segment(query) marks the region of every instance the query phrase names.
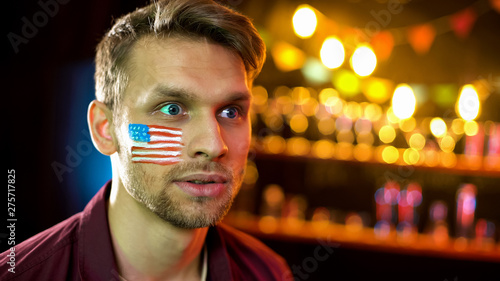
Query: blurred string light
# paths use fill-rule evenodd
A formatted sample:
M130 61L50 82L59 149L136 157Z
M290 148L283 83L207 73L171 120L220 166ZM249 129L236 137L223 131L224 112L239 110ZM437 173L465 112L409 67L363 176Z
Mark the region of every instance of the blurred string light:
M391 53L394 46L394 38L391 32L387 31L381 31L383 32L379 32L372 37L370 44L373 48L377 56L377 58L383 61L387 60L390 56Z
M388 125L384 125L379 131L379 138L382 142L386 143L390 143L395 140L396 134L395 130L392 126Z
M375 54L373 50L370 46L366 45L359 45L355 50L350 60L351 66L355 73L360 76L364 77L372 74L376 67L377 63L377 59Z
M307 130L308 126L308 119L302 114L297 114L292 116L289 123L290 123L290 127L293 131L294 132L299 134L303 133Z
M320 57L322 62L327 68L334 69L339 67L343 64L345 57L345 52L344 47L342 43L338 38L334 37L328 37L324 41L320 50Z
M392 90L393 86L391 81L384 79L370 77L363 81L361 87L363 93L370 102L381 104L385 103L390 97L390 93Z
M458 135L462 135L464 132L464 128L465 122L464 120L460 118L457 118L452 121L452 124L451 128L454 134Z
M368 104L364 109L364 116L370 120L370 121L375 122L379 120L381 118L382 114L382 109L379 105L375 104Z
M342 69L338 69L340 70L335 71L333 75L332 82L335 87L340 93L342 95L346 97L352 97L356 95L360 92L360 81L358 77L352 72L348 70Z
M319 94L319 100L321 104L325 104L326 105L327 100L332 97L338 97L338 91L332 88L326 88L322 90L321 90Z
M315 142L312 148L313 154L318 157L324 159L332 158L334 156L334 152L335 146L334 142L330 140L320 140L316 142Z
M294 30L297 36L301 38L307 38L311 37L314 33L316 29L317 25L317 17L315 12L313 8L308 5L300 5L296 10L293 16L292 21Z
M421 134L420 133L416 133L410 136L409 141L408 141L410 147L415 149L417 150L421 150L425 147L426 141L425 137Z
M308 82L312 84L320 84L327 83L330 79L331 74L328 69L324 66L322 62L315 58L311 57L312 58L307 58L301 70L302 73Z
M405 119L410 118L413 114L415 110L416 104L416 99L412 89L409 85L405 84L399 84L396 88L393 95L392 102L392 108L394 115L400 119Z
M430 130L433 135L438 138L443 137L446 135L447 131L447 126L443 119L438 117L436 117L432 119L430 123Z
M398 149L393 146L386 146L382 151L382 157L383 161L390 164L394 163L398 160L399 156L399 152Z
M470 136L474 136L478 133L479 129L479 126L477 122L473 121L466 121L464 125L464 131L465 135Z
M467 121L474 120L478 116L480 108L480 103L478 94L476 90L473 85L469 84L462 87L456 107L457 113L461 118Z
M448 136L445 136L440 140L439 145L442 151L447 152L453 152L453 151L455 147L455 141L451 136L447 135Z
M284 72L292 71L300 68L304 65L306 56L302 50L290 44L283 41L279 41L274 44L271 49L271 53L273 60L275 64L278 69Z

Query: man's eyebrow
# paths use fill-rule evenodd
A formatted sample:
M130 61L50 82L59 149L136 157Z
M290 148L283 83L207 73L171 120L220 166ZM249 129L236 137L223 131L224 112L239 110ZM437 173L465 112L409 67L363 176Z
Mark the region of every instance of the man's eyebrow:
M174 87L167 85L161 84L156 86L153 90L154 96L160 98L165 98L165 97L181 99L182 100L191 100L195 101L199 99L196 95L191 92L181 88ZM249 91L238 91L230 94L224 101L227 102L234 102L251 100L252 96Z
M162 84L156 86L153 90L154 95L160 98L168 97L173 98L175 98L187 100L196 100L197 98L194 94L184 89L170 86Z
M251 100L252 96L251 95L248 91L243 91L245 92L236 92L231 94L227 100L227 101L231 102L244 101Z

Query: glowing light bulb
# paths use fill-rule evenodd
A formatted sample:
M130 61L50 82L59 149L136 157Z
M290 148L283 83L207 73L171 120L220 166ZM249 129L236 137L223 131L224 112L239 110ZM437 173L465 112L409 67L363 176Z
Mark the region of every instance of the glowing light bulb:
M436 117L437 118L433 118L430 123L430 129L432 134L436 137L442 137L446 135L447 130L447 126L443 119Z
M480 103L478 95L476 90L473 85L469 84L464 86L463 86L456 106L457 112L461 118L467 121L474 120L478 116L480 108Z
M412 89L409 85L405 84L401 84L396 87L393 95L392 102L392 109L394 114L400 119L405 119L410 118L413 114L415 110L416 104L416 99L414 93Z
M375 54L371 47L364 45L357 47L352 56L350 62L351 62L351 66L355 73L360 76L364 77L370 75L375 69L377 63L377 59Z
M345 54L344 47L341 41L335 37L328 37L323 43L320 52L320 57L323 64L328 68L332 69L340 67L343 63L345 58Z
M310 6L306 5L300 5L295 12L292 21L294 30L297 35L302 38L307 38L311 37L314 33L316 29L317 25L317 19L316 14Z

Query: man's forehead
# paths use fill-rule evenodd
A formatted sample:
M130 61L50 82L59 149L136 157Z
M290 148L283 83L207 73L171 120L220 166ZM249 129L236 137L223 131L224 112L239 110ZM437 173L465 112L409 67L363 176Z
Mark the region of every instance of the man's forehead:
M238 55L224 47L205 40L193 40L189 38L172 37L162 38L155 38L149 37L139 40L132 50L128 65L128 70L130 77L128 89L132 88L133 92L144 91L158 96L162 93L184 93L186 97L192 97L196 87L203 89L205 85L207 91L218 90L219 86L222 95L229 95L242 97L250 95L248 88L249 84L248 77L242 61ZM191 92L191 96L186 95Z

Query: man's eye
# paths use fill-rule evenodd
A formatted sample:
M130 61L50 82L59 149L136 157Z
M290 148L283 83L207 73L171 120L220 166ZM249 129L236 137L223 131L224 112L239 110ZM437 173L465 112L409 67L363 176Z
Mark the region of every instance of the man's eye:
M233 107L229 107L221 111L220 116L226 118L232 119L236 119L236 118L240 117L239 111L237 108Z
M164 106L160 109L161 112L166 114L169 115L175 116L183 113L183 110L181 106L177 104L172 103Z

